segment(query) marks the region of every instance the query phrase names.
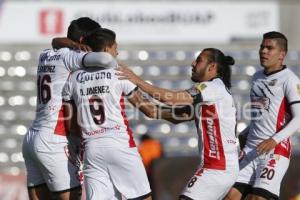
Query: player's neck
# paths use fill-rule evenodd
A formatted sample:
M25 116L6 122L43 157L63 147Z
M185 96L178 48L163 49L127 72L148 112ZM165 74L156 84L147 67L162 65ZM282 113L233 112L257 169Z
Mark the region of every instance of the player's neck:
M280 64L280 65L269 67L265 67L264 70L265 74L271 74L278 71L282 70L284 67L284 65Z

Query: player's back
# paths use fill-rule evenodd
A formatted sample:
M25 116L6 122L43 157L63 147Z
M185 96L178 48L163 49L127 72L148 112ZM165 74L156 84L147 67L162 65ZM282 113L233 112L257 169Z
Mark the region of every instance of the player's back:
M71 71L78 69L80 68L82 58L85 53L75 52L66 48L63 48L58 50L50 49L46 49L40 54L38 67L37 70L37 97L36 116L34 121L31 127L32 128L40 132L45 132L54 133L60 135L65 135L65 129L63 121L62 98L62 91L63 87L66 82Z
M137 86L126 80L118 80L118 78L115 74L115 70L112 69L106 70L88 69L90 70L79 70L73 73L70 77L69 83L66 90L69 95L74 100L77 107L78 117L78 122L82 129L82 135L85 142L91 141L97 139L97 143L102 143L101 147L123 146L134 147L135 145L131 131L128 125L128 121L125 114L124 96L129 95Z

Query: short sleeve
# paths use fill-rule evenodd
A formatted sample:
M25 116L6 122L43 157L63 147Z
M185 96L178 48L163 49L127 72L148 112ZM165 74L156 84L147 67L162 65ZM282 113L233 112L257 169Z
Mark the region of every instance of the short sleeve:
M121 80L120 83L120 88L122 92L124 92L125 95L128 96L132 94L132 92L136 91L139 88L136 85L131 82L127 80Z
M77 70L83 67L82 63L83 57L88 53L79 51L71 50L67 49L69 50L65 50L63 60L64 64L67 68L68 70L72 72Z
M292 104L290 103L300 102L300 81L298 77L294 75L292 76L290 76L287 80L287 82L284 87L285 92L285 96L287 97L289 103Z
M187 90L186 91L194 98L195 98L200 94L201 94L201 98L203 102L214 102L220 99L222 99L222 95L220 93L220 87L222 87L222 85L219 86L213 82L203 82L201 83L197 83L191 88Z
M70 79L67 80L65 84L62 91L62 95L63 101L68 101L72 100L72 87Z

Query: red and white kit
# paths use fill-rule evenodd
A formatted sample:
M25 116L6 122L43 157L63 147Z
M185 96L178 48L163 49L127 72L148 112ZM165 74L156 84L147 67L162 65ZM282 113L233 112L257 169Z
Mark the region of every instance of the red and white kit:
M193 97L201 93L202 98L201 102L195 102L194 108L196 118L195 118L199 139L198 143L201 159L201 163L198 169L187 185L182 194L183 195L193 199L222 199L235 181L238 174L238 152L235 133L236 119L236 108L235 108L232 96L225 86L222 80L218 78L209 81L195 84L191 89L187 90Z
M40 55L37 71L37 97L36 116L24 139L23 146L23 154L27 170L27 183L30 188L47 182L50 191L60 191L72 188L80 185L77 175L78 168L68 161L65 151L68 144L65 128L63 121L62 96L62 92L64 85L68 78L70 72L79 69L82 65L82 58L87 53L83 53L72 51L67 48L63 48L59 50L48 49L43 51Z
M63 48L58 50L50 49L44 50L40 55L37 70L37 97L36 116L23 141L23 154L27 171L27 183L28 187L34 187L46 183L50 191L57 192L79 186L80 182L77 176L78 167L68 160L67 155L69 151L65 127L63 122L62 91L65 84L71 72L83 67L83 64L93 64L107 67L104 65L112 61L112 57L105 53L86 53L74 51L67 48ZM93 55L87 59L88 55ZM89 62L84 62L84 60L89 60Z
M145 170L140 156L137 150L129 124L125 114L125 109L124 98L129 95L137 89L135 85L126 80L119 80L114 69L108 70L80 70L75 72L70 76L69 81L64 90L64 99L67 101L73 99L77 107L78 121L82 129L82 135L84 142L85 149L84 158L84 166L85 186L88 199L116 199L121 193L126 199L136 198L150 193L151 192Z
M288 168L291 154L291 142L290 137L295 131L289 131L293 129L293 123L288 126L287 125L291 120L293 116L291 114L291 106L295 105L300 103L300 83L299 79L292 71L285 67L283 69L268 75L265 74L263 70L257 72L253 77L252 86L250 95L251 103L252 118L246 145L244 149L245 156L241 162L239 176L237 182L249 184L255 188L265 189L275 195L279 196L281 181ZM277 142L277 146L267 155L258 156L256 149L257 145L264 140L271 138L271 137Z

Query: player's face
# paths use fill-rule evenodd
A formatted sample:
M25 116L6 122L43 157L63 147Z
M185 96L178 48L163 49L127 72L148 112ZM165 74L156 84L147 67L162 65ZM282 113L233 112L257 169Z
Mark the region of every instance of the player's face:
M109 53L114 57L116 58L118 54L118 47L117 49L118 46L116 42L114 44L105 48L105 51Z
M208 76L208 70L210 66L208 59L209 53L208 51L202 51L199 55L196 60L195 59L191 65L192 67L192 73L191 80L195 82L199 82L206 81Z
M277 41L273 39L264 39L261 44L259 52L260 60L261 65L269 72L274 71L281 68L283 60L285 56L285 53L280 47L277 43Z

